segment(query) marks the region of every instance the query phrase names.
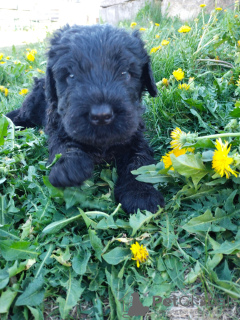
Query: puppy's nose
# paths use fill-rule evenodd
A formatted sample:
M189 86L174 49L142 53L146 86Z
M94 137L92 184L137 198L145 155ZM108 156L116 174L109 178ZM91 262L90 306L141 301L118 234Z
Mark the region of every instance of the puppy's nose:
M111 123L113 119L113 111L111 107L107 104L101 104L103 105L98 105L92 106L89 117L92 124L97 125L106 125Z

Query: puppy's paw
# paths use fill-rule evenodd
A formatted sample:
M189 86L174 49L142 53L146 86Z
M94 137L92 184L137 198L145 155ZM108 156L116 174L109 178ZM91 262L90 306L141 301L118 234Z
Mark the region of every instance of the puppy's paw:
M80 151L78 152L72 152L64 154L57 162L52 168L49 176L49 180L53 186L58 187L65 187L78 186L82 184L86 180L90 178L93 170L93 162L87 155Z
M133 213L137 211L137 209L143 210L147 210L153 213L157 212L158 206L163 207L165 206L165 202L163 197L161 193L155 189L152 185L144 183L131 184L131 188L122 186L115 188L115 194L116 200L122 204L122 208L128 213Z

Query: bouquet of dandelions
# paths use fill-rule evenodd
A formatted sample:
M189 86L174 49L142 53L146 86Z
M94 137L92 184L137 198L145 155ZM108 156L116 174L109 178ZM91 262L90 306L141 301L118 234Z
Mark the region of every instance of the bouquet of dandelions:
M195 198L204 194L209 195L212 191L216 191L216 187L232 182L240 185L240 139L236 139L240 136L240 132L234 133L226 133L204 136L198 136L198 133L187 133L178 128L171 132L171 151L165 154L157 165L151 165L142 167L137 170L132 171L133 174L138 175L136 179L144 182L164 185L173 184L179 188L178 192L174 195L175 200L184 197ZM225 131L234 127L238 126L237 120L234 119L225 127ZM231 143L229 142L232 138L236 138ZM181 206L179 200L177 207Z

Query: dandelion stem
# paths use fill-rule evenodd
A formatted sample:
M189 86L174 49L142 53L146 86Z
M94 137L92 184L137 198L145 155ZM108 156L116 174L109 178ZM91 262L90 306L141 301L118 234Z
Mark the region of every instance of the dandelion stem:
M197 141L200 140L208 138L209 139L213 139L225 137L240 137L240 133L224 133L222 134L218 134L210 135L199 137L196 138Z

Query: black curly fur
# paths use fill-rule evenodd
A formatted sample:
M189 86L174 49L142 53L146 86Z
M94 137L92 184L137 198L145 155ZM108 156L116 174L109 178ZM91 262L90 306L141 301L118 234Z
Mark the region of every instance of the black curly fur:
M152 185L137 181L131 172L141 166L154 163L153 154L143 136L143 130L141 96L145 89L153 96L158 95L150 64L150 60L138 33L128 34L124 29L117 29L107 25L95 26L67 26L57 31L51 41L51 45L48 55L46 77L42 79L36 79L33 90L26 98L21 108L7 114L15 124L25 127L44 126L48 136L49 156L49 162L53 160L56 154L61 153L61 157L52 168L49 178L51 183L57 187L77 186L90 177L95 164L116 159L118 178L115 188L115 199L122 203L122 207L129 213L137 210L138 208L156 212L158 205L164 207L164 200L161 194Z

